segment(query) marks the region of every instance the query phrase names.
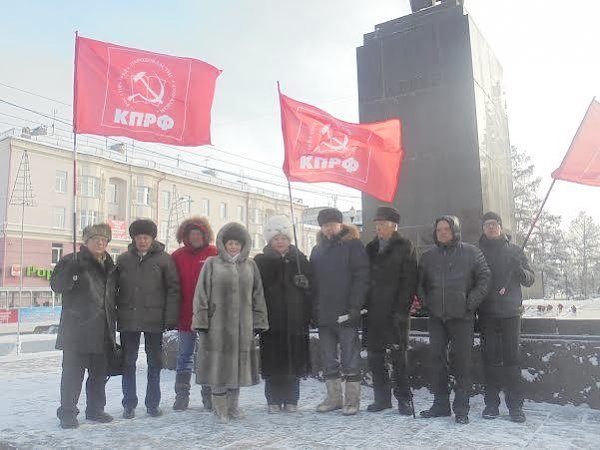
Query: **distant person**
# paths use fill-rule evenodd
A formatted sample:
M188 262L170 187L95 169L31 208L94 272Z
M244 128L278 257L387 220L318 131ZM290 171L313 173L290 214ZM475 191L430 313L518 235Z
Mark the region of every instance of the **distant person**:
M449 369L451 360L455 379L453 408L456 423L463 424L469 423L469 400L472 387L471 368L474 326L474 314L487 293L491 275L482 253L478 248L470 244L461 242L460 223L456 216L443 216L435 220L433 237L436 246L422 255L419 264L419 296L429 311L428 327L430 338L430 352L433 375L431 386L435 399L431 408L420 413L422 417L429 418L447 416L451 415L449 396Z
M62 294L62 306L59 330L55 347L63 351L61 383L61 405L56 412L62 428L77 428L79 424L77 417L79 411L77 407L86 368L89 374L86 383L86 419L95 422L105 423L113 421L113 417L103 411L106 403L105 387L108 359L108 353L115 345L115 295L116 275L114 262L106 251L106 247L111 238L111 228L106 224L97 224L83 228L83 245L81 245L76 259L72 253L61 258L51 275L50 286L54 292Z
M483 253L492 273L492 280L489 292L480 306L478 311L482 342L485 382L484 400L486 405L482 415L485 419L494 419L499 416L500 398L499 393L504 386L505 400L511 420L518 423L525 422L525 415L522 408L523 402L520 361L520 340L522 295L521 286L531 287L535 280L534 273L525 254L520 247L510 242L510 236L504 232L501 218L497 213L489 212L482 216L483 233L479 241L479 246ZM548 305L545 310L550 311L553 305Z

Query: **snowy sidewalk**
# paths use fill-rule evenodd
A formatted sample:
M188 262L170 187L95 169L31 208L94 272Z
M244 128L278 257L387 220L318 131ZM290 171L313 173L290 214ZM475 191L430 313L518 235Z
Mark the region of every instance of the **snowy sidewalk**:
M491 421L481 419L482 396L472 398L471 425L457 426L453 418L415 419L400 416L392 410L374 414L363 410L372 399L372 389L363 388L362 410L356 417L342 417L340 412L318 415L313 409L324 394L324 384L314 380L302 380L300 413L267 415L262 385L242 389L241 403L246 412L247 418L224 425L215 425L212 414L202 410L199 386L193 386L190 410L183 412L172 411L174 371L162 371L162 407L165 415L157 419L146 416L142 395L135 420L122 420L120 377L110 380L107 387L107 411L115 416L115 422L106 425L90 423L80 414L81 426L75 430L60 430L54 411L58 405L61 352L48 352L32 355L0 358L0 449L44 449L52 447L83 449L169 449L218 448L241 449L261 448L278 449L286 448L319 449L350 448L370 449L427 448L466 448L487 449L510 448L562 449L573 448L600 448L600 412L584 407L562 406L526 402L527 424L510 423L503 408L501 418ZM415 405L418 411L430 406L431 396L424 388L415 394ZM141 367L138 376L138 392L145 392L145 368ZM141 352L140 365L145 365L145 356ZM84 411L84 394L79 408Z

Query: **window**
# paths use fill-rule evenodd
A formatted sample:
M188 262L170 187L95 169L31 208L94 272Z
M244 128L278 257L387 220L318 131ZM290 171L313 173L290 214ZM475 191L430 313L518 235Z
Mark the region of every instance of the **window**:
M81 190L81 195L85 197L99 198L99 192L100 182L99 178L91 176L81 176L81 182L80 186Z
M255 250L261 250L264 246L263 242L264 240L261 234L255 232L253 241Z
M55 182L55 192L60 193L66 193L67 183L67 172L65 171L58 170L56 171Z
M118 187L116 183L110 182L109 182L107 191L108 201L109 203L114 204L118 204Z
M136 204L140 205L149 206L150 204L150 188L145 186L137 186L136 189Z
M211 215L210 214L210 203L209 199L203 198L201 202L202 214L202 215L207 216Z
M240 222L244 222L245 220L244 207L242 206L237 206L237 217Z
M81 229L82 229L89 225L92 225L99 222L99 215L98 211L88 210L81 210L80 217L80 223Z
M261 224L262 222L262 211L259 209L254 209L254 216L253 220L254 224Z
M169 210L171 206L171 192L169 191L162 191L161 197L162 199L161 204L162 202L162 209L165 210Z
M60 259L62 258L63 254L63 244L59 243L52 243L52 251L51 249L52 254L51 257L52 261L52 265L53 265L57 264Z
M227 204L223 202L221 202L220 205L220 218L223 219L227 219Z
M54 207L53 210L53 227L55 228L64 229L65 227L65 208L61 207Z
M162 221L160 222L159 231L159 239L163 242L165 241L168 234L168 221Z
M192 201L191 197L188 195L186 196L181 196L180 199L181 204L183 213L186 214L190 214L191 210L191 205Z

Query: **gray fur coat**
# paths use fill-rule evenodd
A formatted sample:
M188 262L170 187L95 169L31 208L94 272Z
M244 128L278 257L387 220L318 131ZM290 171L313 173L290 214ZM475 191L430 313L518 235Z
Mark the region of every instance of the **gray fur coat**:
M248 258L251 244L250 236L242 225L230 222L219 231L216 241L219 254L207 260L200 274L196 288L194 298L192 328L200 331L199 344L196 362L197 381L204 385L232 388L259 384L259 351L255 342L255 331L263 331L268 329L267 312L260 273L255 262ZM222 237L225 231L236 227L247 236L238 259L232 261L225 249Z

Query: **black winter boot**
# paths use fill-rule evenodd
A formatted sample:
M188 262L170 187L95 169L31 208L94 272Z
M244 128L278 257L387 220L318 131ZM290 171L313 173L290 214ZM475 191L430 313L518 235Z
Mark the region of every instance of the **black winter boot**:
M448 397L442 400L438 398L434 398L433 404L431 408L420 412L420 416L424 418L428 418L445 417L451 416L451 411Z
M203 385L201 391L202 400L204 408L208 411L212 411L213 409L211 390L211 387L207 385Z
M484 409L482 413L482 417L485 419L494 419L498 417L499 415L499 408L496 406L487 405Z
M514 408L509 411L510 420L513 422L518 423L524 423L526 420L526 418L522 408Z
M87 410L85 416L87 420L96 422L101 423L108 423L113 421L113 417L107 413L103 411L95 411L87 412Z
M388 385L382 388L378 387L374 387L374 403L367 406L367 411L372 412L378 412L387 409L392 408L391 397L391 391Z
M406 399L399 399L398 402L398 411L400 415L407 416L411 416L413 413L413 411L410 400Z
M189 399L191 384L191 373L176 373L175 388L176 398L173 405L173 409L178 411L182 411L187 409L189 404Z
M64 429L72 429L77 428L79 427L79 423L76 417L74 416L69 415L62 417L60 420L60 427Z

